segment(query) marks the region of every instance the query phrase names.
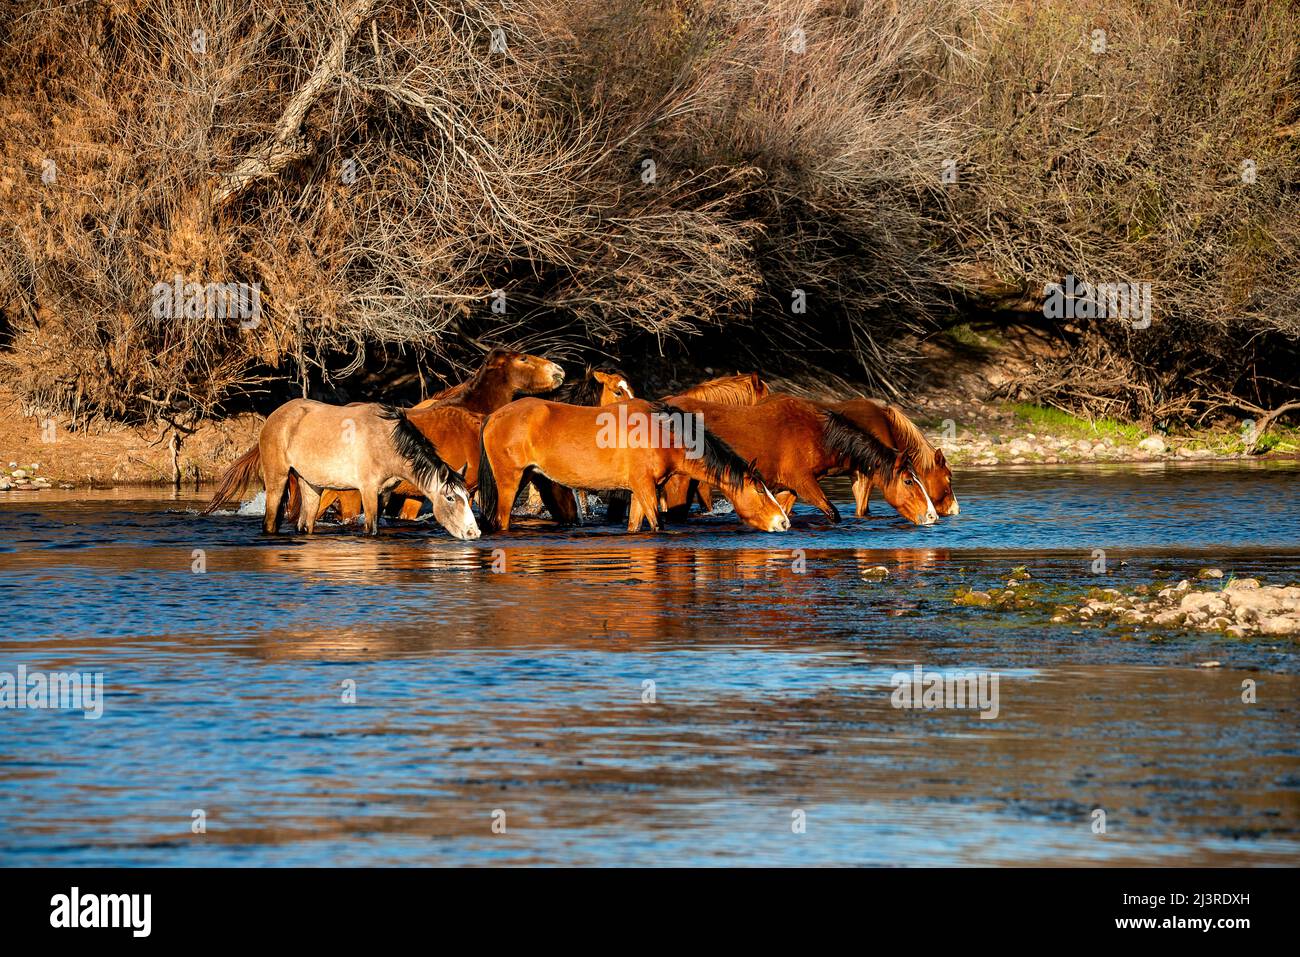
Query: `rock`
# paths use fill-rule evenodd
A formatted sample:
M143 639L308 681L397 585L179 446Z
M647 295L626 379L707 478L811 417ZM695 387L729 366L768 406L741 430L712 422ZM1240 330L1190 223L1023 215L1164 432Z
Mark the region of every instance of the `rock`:
M1226 584L1224 590L1229 592L1239 590L1245 590L1258 589L1261 587L1258 579L1250 578L1243 578L1241 579L1234 579Z
M881 565L865 568L861 573L862 578L870 580L881 580L887 577L889 573L888 567Z
M976 591L972 590L961 594L954 600L956 604L979 607L986 607L992 604L993 600L990 594L983 591Z
M1290 616L1283 616L1262 621L1260 625L1260 633L1268 635L1287 635L1300 632L1300 617Z
M27 472L22 469L17 469L11 473L13 479L21 481L27 479Z
M0 491L7 491L11 489L11 485L8 481L0 480Z
M1167 447L1163 439L1159 436L1153 434L1141 440L1137 446L1139 450L1155 454L1162 454L1166 452Z
M1196 666L1199 668L1216 668L1221 667L1221 662L1215 660L1201 662Z
M1223 577L1223 571L1217 568L1202 568L1197 574L1197 578L1201 580L1218 579Z

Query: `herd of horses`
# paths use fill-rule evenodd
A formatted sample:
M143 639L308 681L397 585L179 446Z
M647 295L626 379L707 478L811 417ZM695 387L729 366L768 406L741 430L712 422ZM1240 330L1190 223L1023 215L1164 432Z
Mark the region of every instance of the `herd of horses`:
M791 507L800 498L837 523L841 515L819 485L822 476L851 474L857 516L866 516L873 488L903 517L921 526L958 512L949 464L908 417L893 405L861 398L826 403L775 392L755 373L716 378L654 401L637 398L622 372L588 367L578 381L565 384L564 369L543 357L494 348L472 377L407 409L371 402L340 406L304 399L288 401L266 418L257 444L228 468L205 511L211 512L242 495L259 475L265 489L264 531L275 535L285 519L307 534L331 508L344 523L363 515L368 533L377 534L381 514L414 519L427 500L437 521L457 539L475 539L481 534L470 504L477 497L483 527L489 531L508 531L515 502L525 485L533 489L553 520L565 525L582 523L580 499L598 493L608 499L607 518L618 522L626 512L628 532L660 528L661 516L685 520L696 503L710 511L718 494L727 499L742 522L766 532L788 530ZM624 422L638 417L677 424L668 437L680 439L685 415L701 425L697 441L598 441L616 409Z

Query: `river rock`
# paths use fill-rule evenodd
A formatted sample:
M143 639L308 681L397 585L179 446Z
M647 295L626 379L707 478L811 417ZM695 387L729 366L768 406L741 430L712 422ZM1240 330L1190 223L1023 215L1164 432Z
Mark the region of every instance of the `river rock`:
M21 481L27 479L27 472L22 469L18 469L10 473L13 479Z
M1139 450L1154 454L1165 454L1167 447L1163 439L1158 435L1153 434L1141 440L1137 446Z
M1201 580L1214 579L1218 579L1223 577L1223 571L1217 568L1203 568L1197 573L1197 578Z

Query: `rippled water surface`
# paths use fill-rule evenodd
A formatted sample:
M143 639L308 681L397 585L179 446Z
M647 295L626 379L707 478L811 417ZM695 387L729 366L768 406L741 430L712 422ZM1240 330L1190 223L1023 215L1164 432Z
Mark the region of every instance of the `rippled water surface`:
M99 721L72 711L0 710L0 862L14 864L218 865L445 864L1300 864L1300 645L1289 639L1248 640L1049 623L1049 611L1014 614L952 605L956 588L998 585L1021 563L1049 593L1184 577L1209 564L1276 583L1300 581L1300 524L1294 464L1264 466L1059 468L973 472L958 477L962 513L928 529L908 526L878 503L873 517L831 527L802 507L788 535L751 533L726 514L635 537L604 526L558 531L541 521L465 546L428 523L390 523L374 541L347 527L268 540L254 514L198 515L199 493L134 489L6 494L0 501L0 670L103 672L105 704ZM974 710L905 711L891 706L892 677L917 665L936 672L979 669L999 674L999 716L983 721ZM1104 550L1109 574L1092 575L1095 548ZM852 513L847 486L831 484L842 510ZM1106 834L1093 833L1094 809L1106 811ZM1257 701L1241 702L1243 680L1255 682ZM191 833L195 809L203 810L207 833Z

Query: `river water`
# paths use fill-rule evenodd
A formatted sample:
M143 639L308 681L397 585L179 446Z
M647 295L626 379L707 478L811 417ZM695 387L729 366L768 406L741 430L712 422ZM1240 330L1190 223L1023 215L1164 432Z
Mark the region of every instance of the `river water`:
M1206 565L1276 583L1300 582L1300 529L1295 462L1252 465L1032 467L960 474L961 515L917 529L875 503L873 517L831 526L801 506L790 534L765 536L718 514L652 536L596 526L558 532L541 521L466 545L429 523L391 523L372 541L353 528L326 526L318 536L262 537L256 507L203 517L199 492L149 489L7 493L0 501L0 671L102 673L102 714L31 708L0 710L0 863L11 865L281 865L502 864L667 865L1300 864L1300 641L1278 638L1249 640L1049 622L1050 609L1017 613L953 605L959 587L992 588L1023 564L1048 595L1187 577ZM895 675L925 672L997 675L997 710L895 708ZM851 515L847 486L832 483L833 498Z

